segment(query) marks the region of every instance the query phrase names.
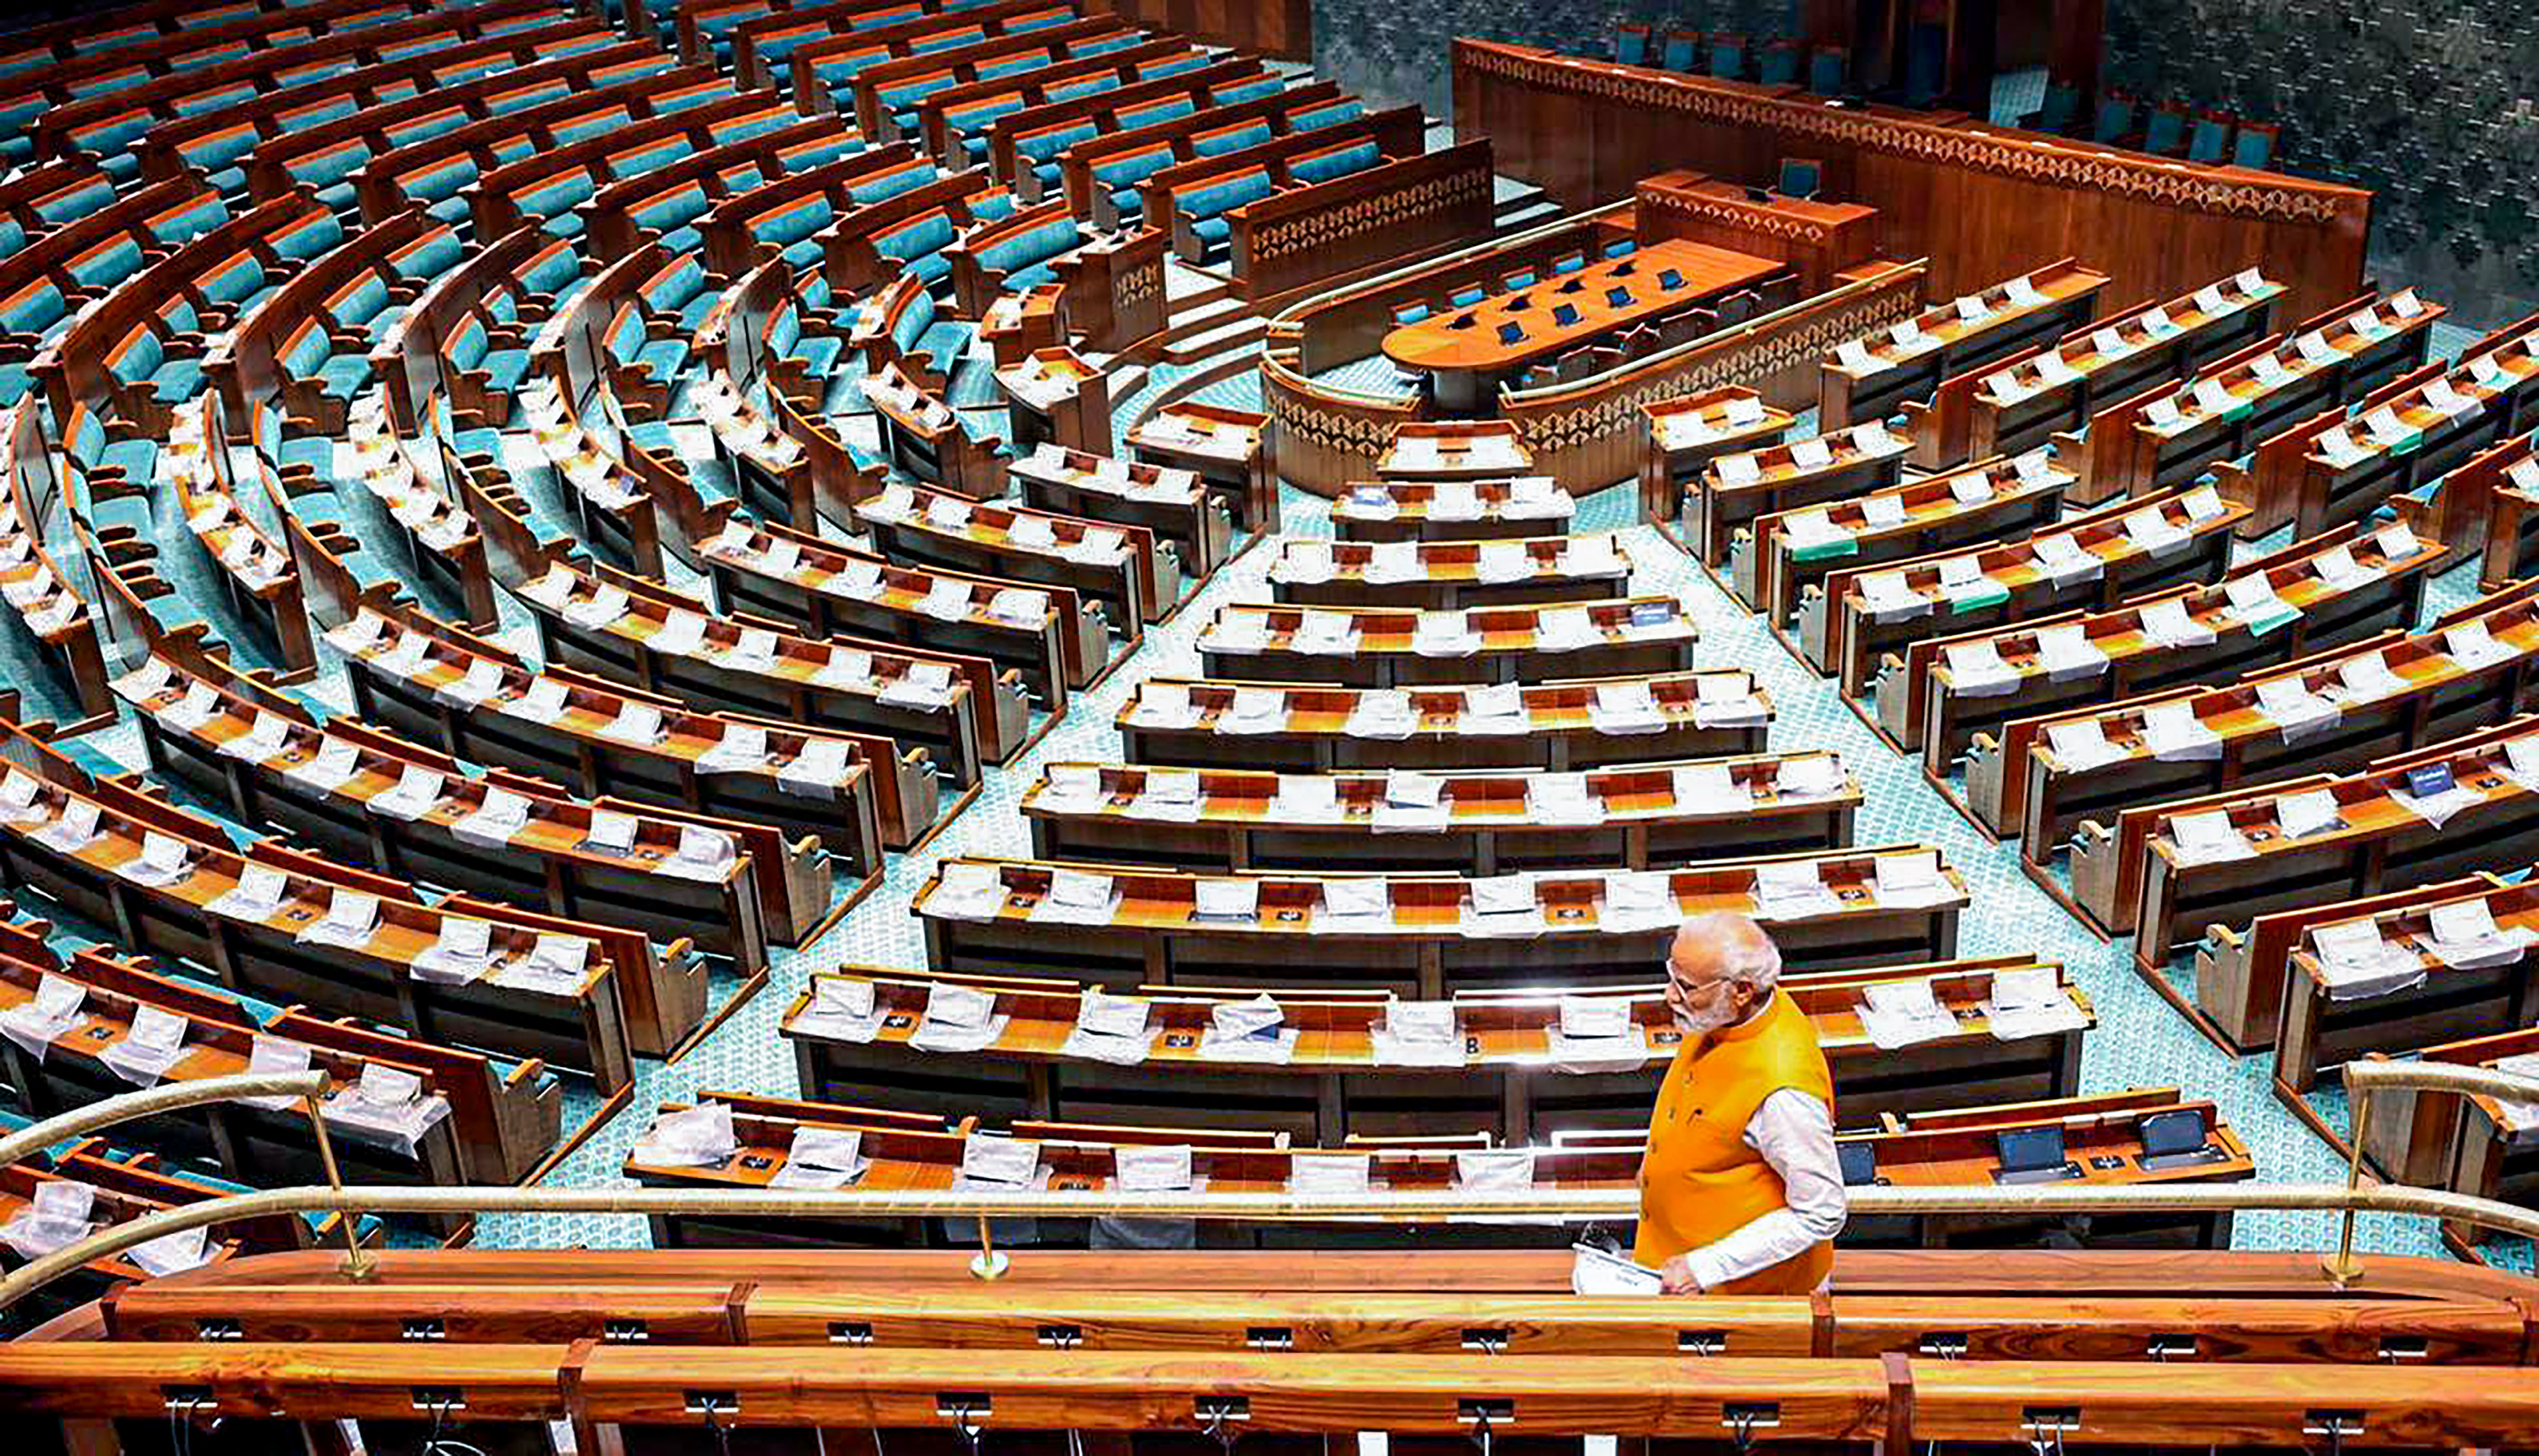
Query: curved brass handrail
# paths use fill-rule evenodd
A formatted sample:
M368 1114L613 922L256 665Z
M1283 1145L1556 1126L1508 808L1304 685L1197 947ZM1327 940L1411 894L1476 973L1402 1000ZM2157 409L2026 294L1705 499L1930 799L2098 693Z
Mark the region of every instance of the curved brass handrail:
M193 1106L252 1096L285 1096L303 1100L322 1096L330 1081L325 1072L243 1074L164 1083L98 1101L49 1118L0 1140L0 1169L12 1166L64 1140L123 1123Z
M250 1218L316 1213L341 1214L348 1236L347 1276L366 1278L371 1257L349 1242L358 1213L573 1213L600 1214L978 1218L983 1233L982 1278L1001 1273L1001 1260L985 1247L988 1218L1099 1216L1276 1221L1583 1220L1636 1216L1639 1195L1627 1188L1511 1193L1380 1193L1324 1199L1282 1192L1123 1196L1089 1191L993 1195L944 1191L345 1186L337 1176L315 1100L326 1077L307 1073L224 1077L125 1094L46 1121L0 1143L0 1166L12 1149L44 1146L79 1132L226 1096L301 1093L319 1132L329 1185L258 1192L172 1208L115 1225L30 1261L0 1281L1 1309L83 1265L172 1233ZM2361 1182L2360 1148L2374 1092L2407 1089L2489 1095L2539 1104L2539 1078L2451 1064L2366 1061L2344 1069L2356 1100L2353 1157L2346 1184L2057 1185L1912 1187L1865 1186L1848 1190L1851 1209L1866 1214L1957 1213L1967 1214L2266 1211L2342 1213L2345 1220L2342 1248L2324 1267L2332 1281L2350 1284L2362 1274L2350 1251L2354 1218L2364 1213L2415 1214L2539 1239L2539 1211L2444 1190Z

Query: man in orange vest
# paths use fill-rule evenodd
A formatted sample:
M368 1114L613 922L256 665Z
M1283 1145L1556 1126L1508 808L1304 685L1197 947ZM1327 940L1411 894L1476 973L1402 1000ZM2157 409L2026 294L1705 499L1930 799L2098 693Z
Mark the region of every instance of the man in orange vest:
M1668 1002L1682 1038L1655 1104L1640 1175L1641 1208L1634 1262L1661 1270L1665 1293L1808 1293L1825 1285L1831 1266L1831 1241L1847 1220L1847 1201L1833 1140L1830 1073L1809 1017L1777 986L1781 955L1754 921L1734 914L1705 914L1682 923L1670 951Z

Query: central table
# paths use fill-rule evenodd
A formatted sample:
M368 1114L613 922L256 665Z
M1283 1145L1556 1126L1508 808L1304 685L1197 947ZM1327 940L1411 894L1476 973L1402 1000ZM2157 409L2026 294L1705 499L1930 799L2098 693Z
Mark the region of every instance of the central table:
M1632 325L1721 296L1782 270L1782 262L1685 240L1663 240L1620 258L1609 259L1392 330L1383 340L1383 352L1399 366L1436 375L1436 398L1447 409L1472 409L1487 402L1489 384L1498 377ZM1660 281L1670 271L1677 276L1672 287Z

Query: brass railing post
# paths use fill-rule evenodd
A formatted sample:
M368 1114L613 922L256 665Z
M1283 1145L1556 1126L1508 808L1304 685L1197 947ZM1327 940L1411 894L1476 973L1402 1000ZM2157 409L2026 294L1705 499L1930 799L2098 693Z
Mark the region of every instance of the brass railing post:
M376 1274L376 1258L360 1244L357 1213L346 1204L336 1212L346 1247L343 1275L356 1282L369 1282ZM340 1200L344 1196L345 1188L322 1112L320 1093L310 1092L303 1100L311 1124L326 1185Z
M981 1248L981 1252L971 1261L970 1272L981 1281L995 1281L1003 1277L1010 1267L1010 1257L995 1249L994 1243L990 1215L981 1213L977 1218Z
M2321 1261L2328 1280L2342 1289L2362 1279L2364 1265L2353 1254L2355 1232L2360 1210L2356 1198L2361 1192L2365 1141L2367 1133L2373 1094L2370 1084L2351 1088L2353 1113L2349 1130L2348 1203L2342 1213L2338 1252Z

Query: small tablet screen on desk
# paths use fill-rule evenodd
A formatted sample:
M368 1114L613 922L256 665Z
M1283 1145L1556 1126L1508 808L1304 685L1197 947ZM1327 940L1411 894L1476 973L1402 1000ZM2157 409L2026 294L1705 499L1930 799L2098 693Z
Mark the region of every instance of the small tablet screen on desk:
M1520 343L1525 337L1525 333L1521 325L1514 323L1501 323L1497 329L1497 335L1500 342L1506 344Z
M1606 296L1609 305L1617 308L1629 306L1633 301L1630 291L1622 287L1615 287L1608 290Z
M1865 1141L1838 1141L1836 1144L1842 1181L1847 1186L1863 1186L1875 1184L1878 1180L1876 1150L1875 1144Z
M1662 288L1670 291L1681 287L1684 281L1680 271L1673 268L1662 270L1658 280Z
M1610 270L1610 275L1616 278L1632 276L1636 270L1636 262L1625 260L1613 265Z
M1460 330L1472 328L1475 321L1472 315L1467 314L1457 316L1446 325L1450 330Z
M1554 307L1552 316L1555 322L1562 326L1572 325L1579 321L1580 314L1576 307L1568 304L1561 304Z
M1996 1135L1997 1156L2004 1173L2032 1172L2053 1167L2066 1161L2063 1132L2059 1126L2002 1131Z
M2178 1109L2154 1114L2143 1118L2138 1127L2144 1161L2183 1153L2202 1152L2208 1140L2201 1114L2189 1109Z

